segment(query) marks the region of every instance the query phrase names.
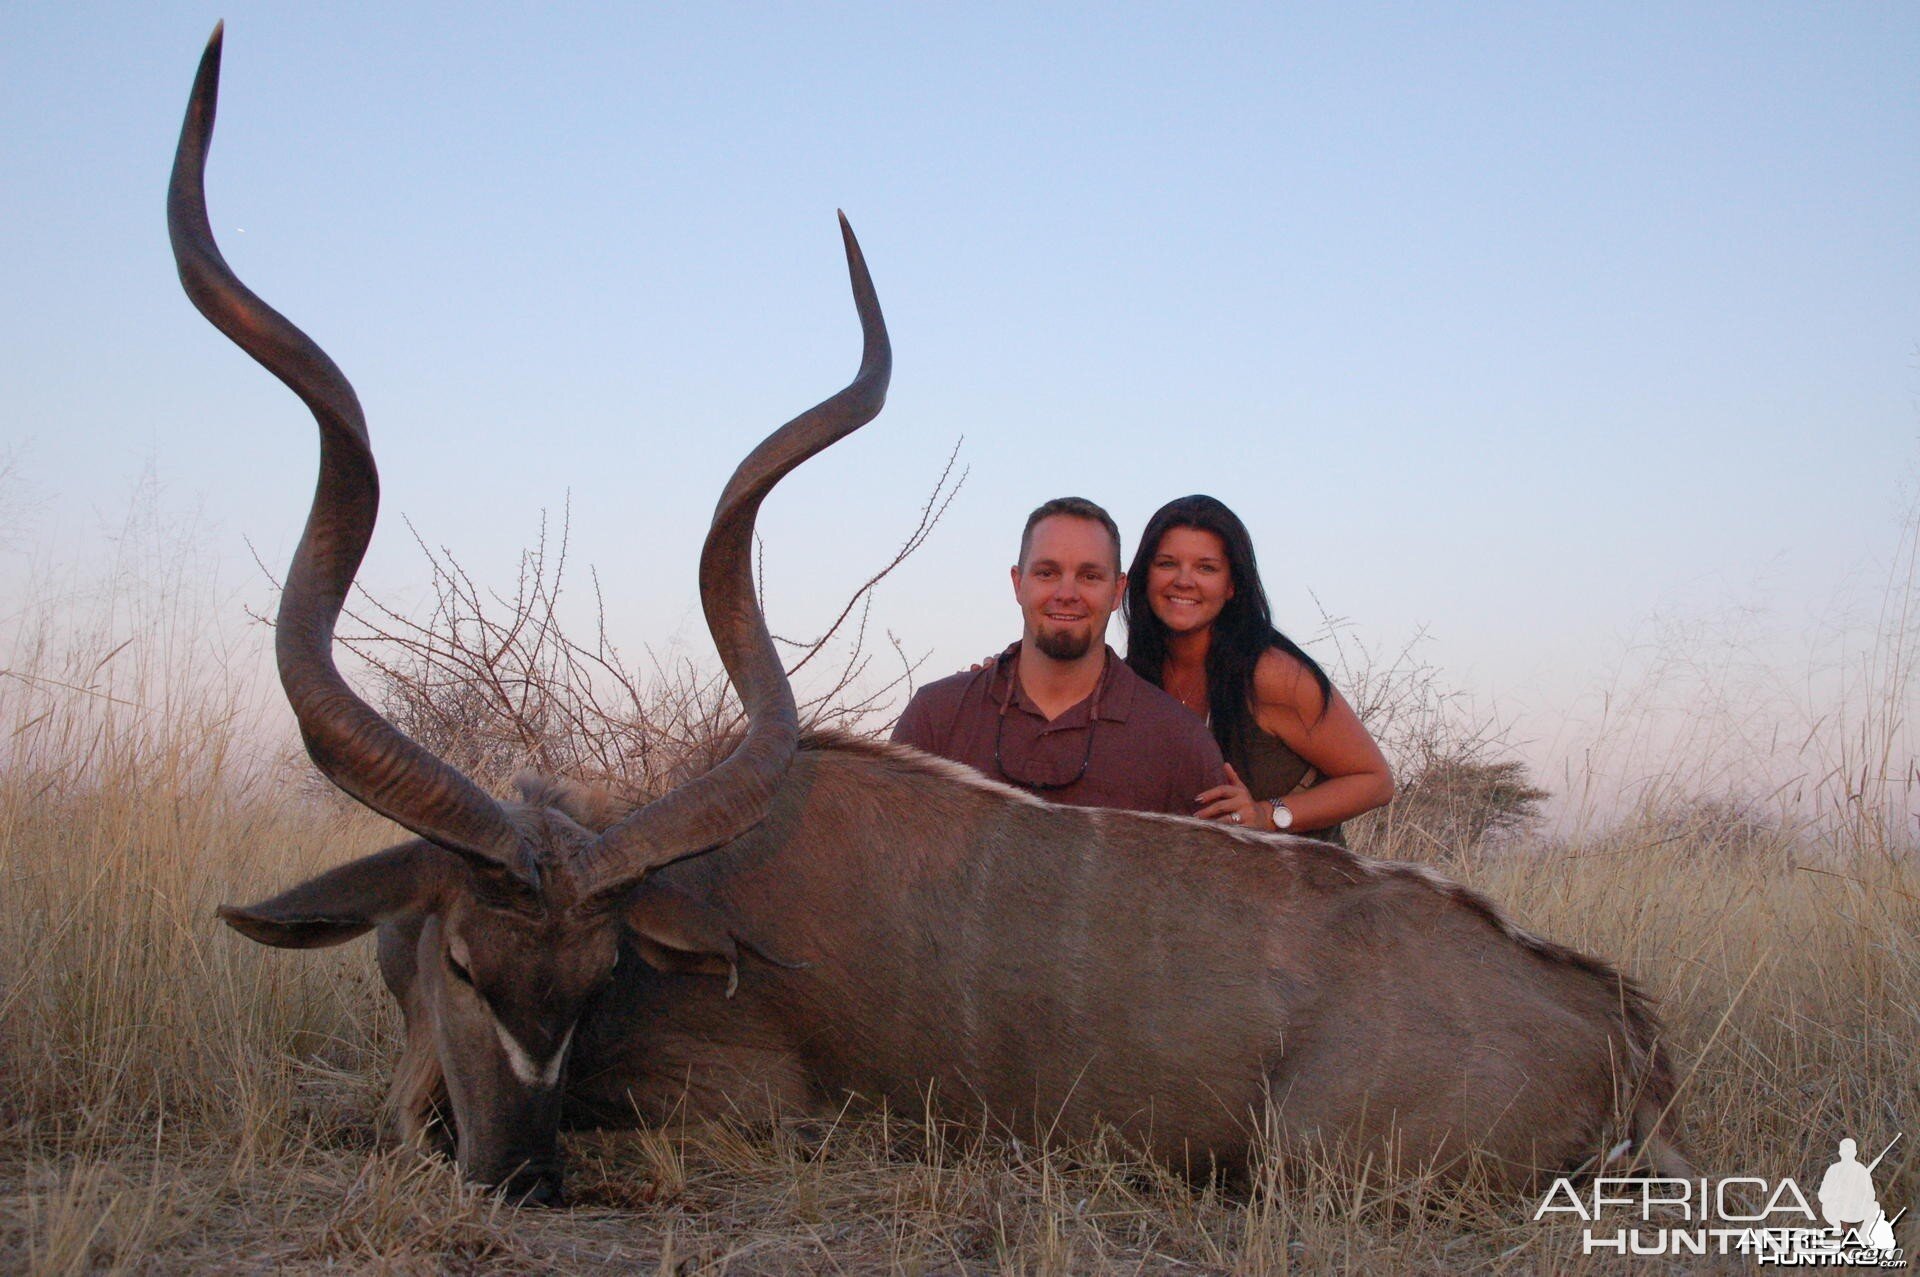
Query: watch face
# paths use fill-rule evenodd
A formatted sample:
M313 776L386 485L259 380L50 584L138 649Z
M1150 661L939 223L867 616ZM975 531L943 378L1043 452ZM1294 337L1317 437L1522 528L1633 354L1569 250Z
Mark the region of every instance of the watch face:
M1290 809L1281 801L1275 800L1272 805L1274 825L1277 830L1284 830L1289 828L1293 822L1293 815Z

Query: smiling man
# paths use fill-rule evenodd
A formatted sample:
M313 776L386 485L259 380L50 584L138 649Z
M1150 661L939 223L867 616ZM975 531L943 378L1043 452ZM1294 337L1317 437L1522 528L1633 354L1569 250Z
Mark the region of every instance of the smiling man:
M1104 643L1107 621L1125 592L1118 529L1104 508L1082 498L1065 497L1046 502L1028 517L1011 579L1023 618L1023 638L986 666L927 685L913 697L893 731L893 739L974 767L985 775L1054 802L1192 815L1198 795L1223 781L1222 756L1203 722L1159 689L1139 677Z

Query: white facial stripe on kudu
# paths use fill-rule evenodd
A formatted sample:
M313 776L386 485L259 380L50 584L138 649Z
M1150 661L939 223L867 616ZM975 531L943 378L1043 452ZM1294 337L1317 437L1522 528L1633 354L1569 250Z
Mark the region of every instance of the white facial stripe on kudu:
M522 1083L531 1087L552 1088L557 1082L559 1073L576 1026L569 1027L553 1054L544 1067L537 1065L533 1058L501 1023L489 1013L497 1037L502 1045L513 1073Z

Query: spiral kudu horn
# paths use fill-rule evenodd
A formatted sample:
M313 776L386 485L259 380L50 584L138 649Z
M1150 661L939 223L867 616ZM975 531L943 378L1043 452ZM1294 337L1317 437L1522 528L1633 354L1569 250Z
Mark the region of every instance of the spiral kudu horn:
M756 597L752 567L755 520L761 501L780 479L803 462L873 419L883 406L891 370L891 347L878 300L859 245L843 213L840 222L855 303L863 331L863 355L857 374L843 390L780 427L741 462L721 496L700 557L700 591L707 623L725 668L744 705L749 725L742 743L714 769L668 793L608 830L587 852L589 891L610 891L641 876L652 867L726 842L754 826L762 817L797 748L799 730L795 700Z
M310 408L320 428L320 471L313 504L283 588L276 630L276 654L280 677L311 758L335 784L365 805L443 847L517 870L519 839L499 805L466 777L400 732L350 690L335 666L331 650L335 625L376 523L379 483L361 408L346 377L314 342L242 284L225 263L211 232L205 203L204 172L215 117L223 28L217 25L202 58L176 152L168 196L169 235L182 284L196 307L223 333L292 389Z

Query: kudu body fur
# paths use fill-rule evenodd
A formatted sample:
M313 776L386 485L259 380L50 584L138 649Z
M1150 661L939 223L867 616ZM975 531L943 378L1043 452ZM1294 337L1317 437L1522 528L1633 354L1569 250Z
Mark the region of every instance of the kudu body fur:
M169 225L184 287L206 316L307 401L322 431L321 481L284 590L275 644L282 678L314 762L348 793L420 835L222 918L253 940L294 949L336 944L377 928L380 969L404 1011L408 1036L389 1102L401 1135L445 1143L468 1174L529 1202L558 1200L562 1125L832 1112L850 1096L987 1113L1013 1129L1072 1138L1107 1124L1176 1165L1242 1165L1264 1133L1286 1144L1394 1146L1405 1164L1457 1165L1473 1149L1515 1185L1592 1160L1623 1141L1668 1169L1684 1165L1656 1132L1674 1081L1642 993L1604 963L1519 931L1478 895L1417 866L1377 862L1305 839L1261 836L1193 820L1053 806L916 751L837 736L800 739L793 700L755 599L749 560L758 503L784 473L878 413L891 366L887 335L859 248L842 223L865 351L854 382L768 438L743 462L720 501L701 561L702 605L750 724L744 743L715 770L621 819L600 819L564 784L532 785L521 803L499 802L400 733L355 695L332 665L332 630L375 523L378 483L357 399L331 359L230 274L207 227L202 179L214 114L221 34L215 29L186 116L169 196Z

